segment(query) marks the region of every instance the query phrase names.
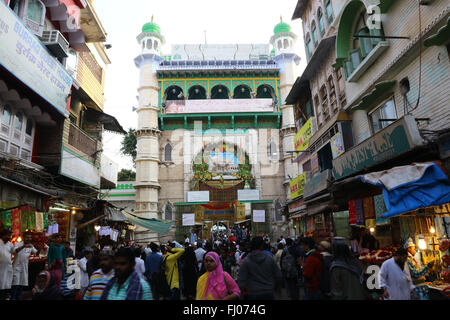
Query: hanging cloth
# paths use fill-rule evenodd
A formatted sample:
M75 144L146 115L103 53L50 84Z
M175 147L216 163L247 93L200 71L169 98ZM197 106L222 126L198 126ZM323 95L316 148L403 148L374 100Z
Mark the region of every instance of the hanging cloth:
M382 225L389 224L389 219L385 218L382 218L382 214L386 212L387 210L384 202L383 195L379 194L381 195L378 195L374 196L374 207L376 219L376 224L378 225Z
M356 225L361 226L365 226L364 213L363 203L363 199L358 199L356 200L355 201L356 222Z
M356 225L356 213L355 204L355 200L351 200L348 202L349 210L349 225Z

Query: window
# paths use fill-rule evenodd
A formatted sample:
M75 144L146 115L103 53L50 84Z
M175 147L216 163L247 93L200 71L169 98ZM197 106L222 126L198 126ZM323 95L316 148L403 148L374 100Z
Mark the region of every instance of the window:
M154 41L154 50L157 50L158 48L158 41Z
M328 84L330 92L329 93L330 97L330 101L331 109L335 112L336 112L338 107L337 103L335 86L334 83L332 75L330 75L328 79Z
M168 202L165 207L165 220L172 220L173 218L173 209L172 207Z
M238 85L234 90L234 99L251 99L251 90L248 86L244 85Z
M256 98L267 99L273 98L273 88L267 85L262 85L257 88L257 93Z
M275 161L279 160L278 159L279 154L277 144L273 141L271 141L268 146L268 156L269 160Z
M164 148L164 161L167 162L172 162L172 153L173 149L170 143L167 143Z
M150 49L148 50L152 49L152 40L148 39L147 42L147 49Z
M26 123L26 128L25 133L30 136L32 135L33 129L33 123L31 119L28 119Z
M320 95L322 99L322 111L325 117L325 122L329 117L329 108L328 103L327 90L325 85L323 85L320 90Z
M39 25L43 25L45 18L45 7L41 1L37 0L28 0L26 12L26 17L31 20L39 24Z
M66 68L73 77L75 77L77 71L78 61L77 53L73 49L69 49L68 54L68 56L66 60Z
M166 100L170 101L171 100L184 100L184 96L183 91L179 86L170 86L170 87L166 89L165 96L166 96Z
M23 122L23 117L21 113L17 113L14 120L14 127L16 130L20 131L22 130Z
M288 39L284 39L284 47L286 50L289 46L289 43Z
M397 119L397 116L395 107L394 98L392 97L384 103L369 115L373 130L373 134L375 134L384 128L388 126L394 122L394 119ZM389 121L384 121L389 119L393 119Z
M329 24L333 21L333 15L332 11L331 0L327 0L326 3L326 10L327 20Z
M279 50L282 49L282 42L280 39L278 42L278 48Z
M218 86L214 86L211 90L211 99L228 99L229 97L228 88L222 85L216 85Z
M316 26L314 21L311 26L311 31L312 37L314 44L315 48L317 46L318 40Z
M195 86L191 87L188 92L189 96L188 97L189 100L203 100L207 98L205 88L197 85Z
M323 36L325 32L324 19L321 8L319 8L318 13L318 20L320 35Z
M9 126L11 122L11 116L12 118L11 111L11 110L8 106L4 107L2 114L2 118L1 120L2 124L8 125Z
M306 39L306 46L308 59L310 59L312 55L312 49L313 51L312 46L311 39L309 35L310 34L307 34Z

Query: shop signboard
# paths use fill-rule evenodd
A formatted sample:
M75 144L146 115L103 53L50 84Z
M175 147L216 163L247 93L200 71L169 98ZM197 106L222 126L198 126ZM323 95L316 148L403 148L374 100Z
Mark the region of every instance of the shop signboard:
M310 118L297 133L294 139L294 143L295 151L305 151L309 146L310 138L311 138L313 134L312 125L312 118Z
M253 210L253 222L258 223L264 223L265 221L265 210Z
M288 209L290 214L292 214L302 210L304 210L306 209L306 205L304 203L303 199L301 199L289 204L288 205Z
M63 66L59 63L57 59L51 55L47 49L41 42L3 1L0 1L0 64L53 106L61 113L67 117L69 113L67 109L67 99L72 87L73 79Z
M260 191L255 189L240 189L242 190L238 190L238 200L241 201L245 201L260 200Z
M303 195L306 181L306 173L303 173L290 181L290 199L292 200Z
M165 111L166 114L176 114L209 113L222 113L226 112L229 113L252 112L274 112L273 101L272 99L264 99L217 99L195 100L175 100L167 101Z
M62 152L62 156L60 170L60 174L73 179L97 188L101 187L100 186L100 170L94 164L72 151L64 147Z
M190 191L188 192L187 193L187 202L209 202L209 191Z
M333 136L330 140L331 149L332 151L332 155L333 159L335 159L342 155L345 151L344 142L341 132L338 132L337 134Z
M191 214L183 214L182 217L182 225L185 226L194 226L195 224L195 214L193 213Z
M311 178L307 180L305 185L304 192L304 198L308 198L314 195L327 189L328 187L328 182L331 177L331 170L327 169L319 173L317 173L311 176Z
M333 175L335 179L340 179L356 173L364 169L399 155L412 149L417 146L423 145L424 141L420 134L414 117L410 115L406 115L392 124L382 130L370 138L349 150L339 157L333 160Z

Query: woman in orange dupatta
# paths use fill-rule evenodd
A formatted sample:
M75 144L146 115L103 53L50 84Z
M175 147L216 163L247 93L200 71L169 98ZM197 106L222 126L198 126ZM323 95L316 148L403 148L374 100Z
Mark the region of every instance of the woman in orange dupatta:
M223 268L218 254L214 252L210 252L205 255L204 264L207 272L200 277L197 283L197 291L196 300L235 300L239 299L241 293L239 288L235 281L228 273L223 271Z

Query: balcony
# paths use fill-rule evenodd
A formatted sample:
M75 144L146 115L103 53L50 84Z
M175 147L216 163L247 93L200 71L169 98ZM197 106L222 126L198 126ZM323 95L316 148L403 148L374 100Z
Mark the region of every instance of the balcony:
M97 141L92 138L86 133L76 126L70 123L68 142L71 146L84 153L87 159L93 163L95 163L96 158L97 146Z
M163 114L176 114L209 113L249 113L278 112L275 101L271 99L215 99L191 100L166 100Z

